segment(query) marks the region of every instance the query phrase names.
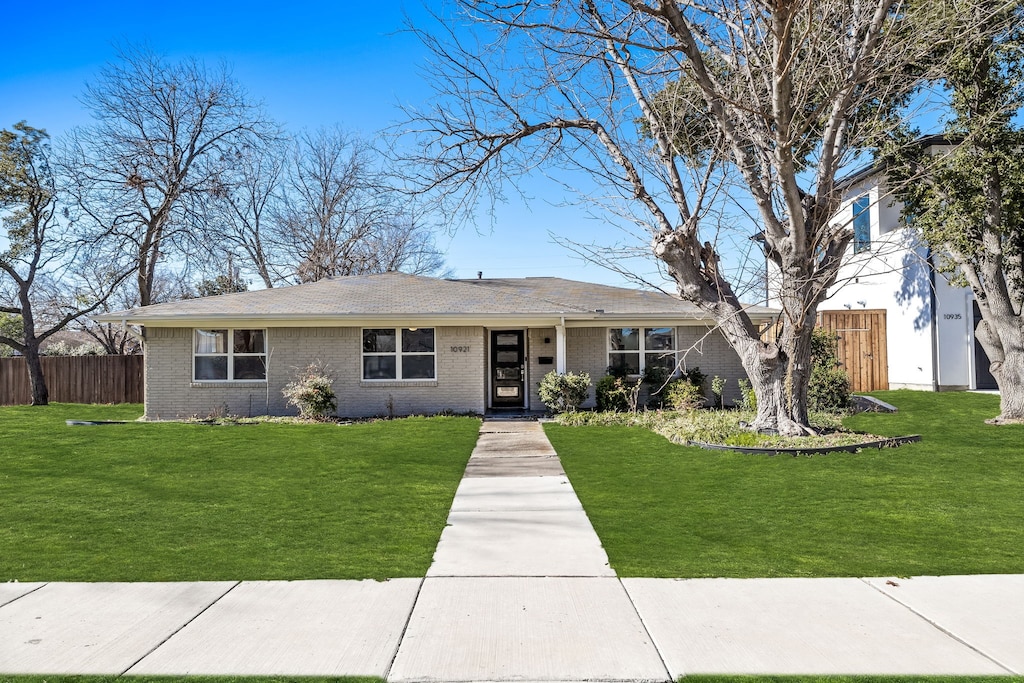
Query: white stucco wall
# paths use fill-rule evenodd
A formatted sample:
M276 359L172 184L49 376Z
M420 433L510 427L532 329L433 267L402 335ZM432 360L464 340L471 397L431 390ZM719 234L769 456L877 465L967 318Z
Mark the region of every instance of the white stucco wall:
M878 190L873 182L867 182L850 189L838 218L846 222L852 218L851 201L866 192L872 197L871 218L872 239L870 251L853 254L851 246L836 284L819 310L886 309L888 371L890 388L932 389L935 379L932 365L933 343L929 267L927 261L928 250L915 231L900 225L900 206ZM941 390L969 388L972 382L973 333L969 289L950 286L945 275L935 273L936 318L938 325L938 384Z

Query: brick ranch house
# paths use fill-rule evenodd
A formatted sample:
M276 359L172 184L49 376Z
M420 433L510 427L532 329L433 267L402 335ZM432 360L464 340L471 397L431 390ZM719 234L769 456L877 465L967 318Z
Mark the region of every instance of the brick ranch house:
M737 398L737 379L745 376L738 358L710 320L692 306L665 294L551 278L449 280L395 273L335 278L313 283L175 302L96 316L96 321L142 326L145 351L145 418L168 419L215 414L248 415L294 413L280 393L298 370L317 360L329 365L334 374L339 417L394 415L545 410L538 396L538 381L550 370L588 372L596 383L612 366L636 375L650 365L698 367L708 376L727 377L727 401ZM760 306L748 309L755 324L770 322L774 311Z

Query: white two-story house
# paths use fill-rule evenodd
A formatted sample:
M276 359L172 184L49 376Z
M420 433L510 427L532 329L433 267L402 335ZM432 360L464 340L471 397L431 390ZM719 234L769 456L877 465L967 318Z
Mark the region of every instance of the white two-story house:
M980 315L970 289L951 285L946 275L936 270L942 255L933 252L914 229L901 221L901 205L888 190L883 172L871 166L845 179L846 195L836 220L852 226L855 236L836 285L830 290L828 299L819 307L819 324L836 331L840 338L840 357L858 391L904 388L931 390L996 389L995 381L989 372L989 361L973 333ZM947 144L944 138L933 136L919 141L935 150Z

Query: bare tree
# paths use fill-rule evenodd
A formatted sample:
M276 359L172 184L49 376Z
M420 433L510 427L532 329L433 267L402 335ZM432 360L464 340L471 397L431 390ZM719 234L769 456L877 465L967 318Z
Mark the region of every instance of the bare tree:
M399 270L418 273L438 272L443 266L443 256L435 245L432 229L411 209L399 206L396 193L386 175L376 167L380 157L366 141L336 129L322 129L296 139L277 203L273 236L262 241L278 259L277 272L287 273L302 283L338 276Z
M295 142L278 217L279 225L278 246L290 264L294 264L297 279L303 283L359 272L358 247L372 232L375 223L384 217L384 210L377 188L370 147L366 143L339 130L321 129L315 132L302 134Z
M412 274L445 276L450 272L446 270L444 255L436 245L434 228L426 221L426 217L412 208L402 208L394 207L386 218L376 225L371 235L359 246L361 270L366 273L378 273L398 271Z
M142 352L141 331L131 326L106 323L97 323L84 316L75 322L74 329L88 336L101 346L107 355L130 355ZM123 282L103 302L94 312L98 314L119 310L125 310L138 306L138 292ZM102 270L96 263L75 269L83 274L81 279L90 296L98 298L97 285L102 282Z
M73 180L72 189L82 223L90 220L96 233L117 236L130 249L137 264L135 277L141 306L152 304L156 273L165 258L187 259L202 250L203 236L207 233L212 199L226 194L230 173L245 151L276 134L258 105L253 104L225 68L212 71L193 59L174 64L146 49L130 48L120 51L118 61L106 67L95 82L88 86L82 100L95 119L95 125L70 133L64 166Z
M142 352L142 329L136 326L106 323L96 323L87 317L76 319L73 329L90 337L103 348L105 353L112 355L128 355ZM163 265L155 273L150 305L197 297L193 285L194 277L191 272L172 269ZM130 277L135 272L135 263L127 262L127 277L116 287L111 290L95 310L96 314L128 310L140 306L139 294ZM105 263L96 261L76 262L67 270L81 283L82 295L87 301L99 298L104 279Z
M420 142L421 187L456 199L453 209L471 209L481 197L498 195L516 176L541 168L582 170L629 205L631 220L647 229L653 254L663 263L679 295L712 317L739 356L758 397L758 415L752 427L796 435L811 432L807 407L811 336L818 306L833 283L852 235L850 226L833 223L842 195L835 178L892 123L891 114L918 82L936 44L948 39L940 14L953 11L952 4L873 0L784 0L720 0L704 3L675 0L583 0L576 2L462 0L460 18L476 28L471 37L449 25L437 34L418 31L434 55L434 82L439 96L431 109L410 112L411 125ZM721 267L721 255L706 233L705 219L740 189L758 218L766 255L780 275L781 320L777 339L763 338Z
M51 336L100 307L113 290L132 270L118 266L116 254L101 251L105 243L84 243L72 234L58 212L58 189L50 161L51 155L46 132L21 123L14 125L14 131L0 130L0 208L7 212L3 219L8 245L0 255L0 312L20 318L19 335L13 336L7 331L0 332L0 341L23 354L27 364L33 405L48 404L48 392L40 361L40 344ZM103 263L95 280L88 284L77 278L71 266L76 263Z
M275 220L286 161L285 147L279 140L269 145L244 148L241 152L244 156L219 204L221 212L219 241L228 249L244 255L244 260L268 289L285 279L278 265L273 246L277 224Z

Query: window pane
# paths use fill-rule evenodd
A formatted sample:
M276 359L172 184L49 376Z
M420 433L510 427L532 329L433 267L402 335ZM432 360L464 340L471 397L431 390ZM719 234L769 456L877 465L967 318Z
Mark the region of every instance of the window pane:
M424 355L422 356L402 356L403 379L434 379L434 355Z
M639 337L637 328L618 328L609 330L610 340L611 350L639 350Z
M614 374L639 374L639 353L612 353L608 355L610 368Z
M197 330L195 332L195 352L200 354L217 353L227 353L227 330Z
M396 360L395 356L364 356L363 361L363 378L368 380L379 379L396 379Z
M264 356L234 356L234 374L233 379L238 380L262 380L266 379Z
M388 329L367 329L363 331L363 351L369 353L394 353L396 350L396 332L394 328Z
M520 361L519 351L507 351L497 350L495 356L496 356L495 361L501 363L519 363Z
M644 330L646 334L645 343L645 349L648 351L665 350L674 350L674 332L673 328L648 328Z
M870 249L870 228L871 224L870 217L870 198L865 195L854 200L853 209L854 247L854 253L859 253Z
M227 368L227 356L197 356L195 359L195 380L224 380L228 379Z
M402 329L402 352L423 352L430 353L434 352L434 332L433 328L419 328L415 330L407 329Z
M674 353L664 353L646 354L645 363L647 370L656 367L661 367L673 373L676 368L676 361Z
M519 335L515 334L497 334L495 338L495 344L498 346L519 346Z
M233 348L235 353L265 353L265 339L263 330L234 330L233 337Z

